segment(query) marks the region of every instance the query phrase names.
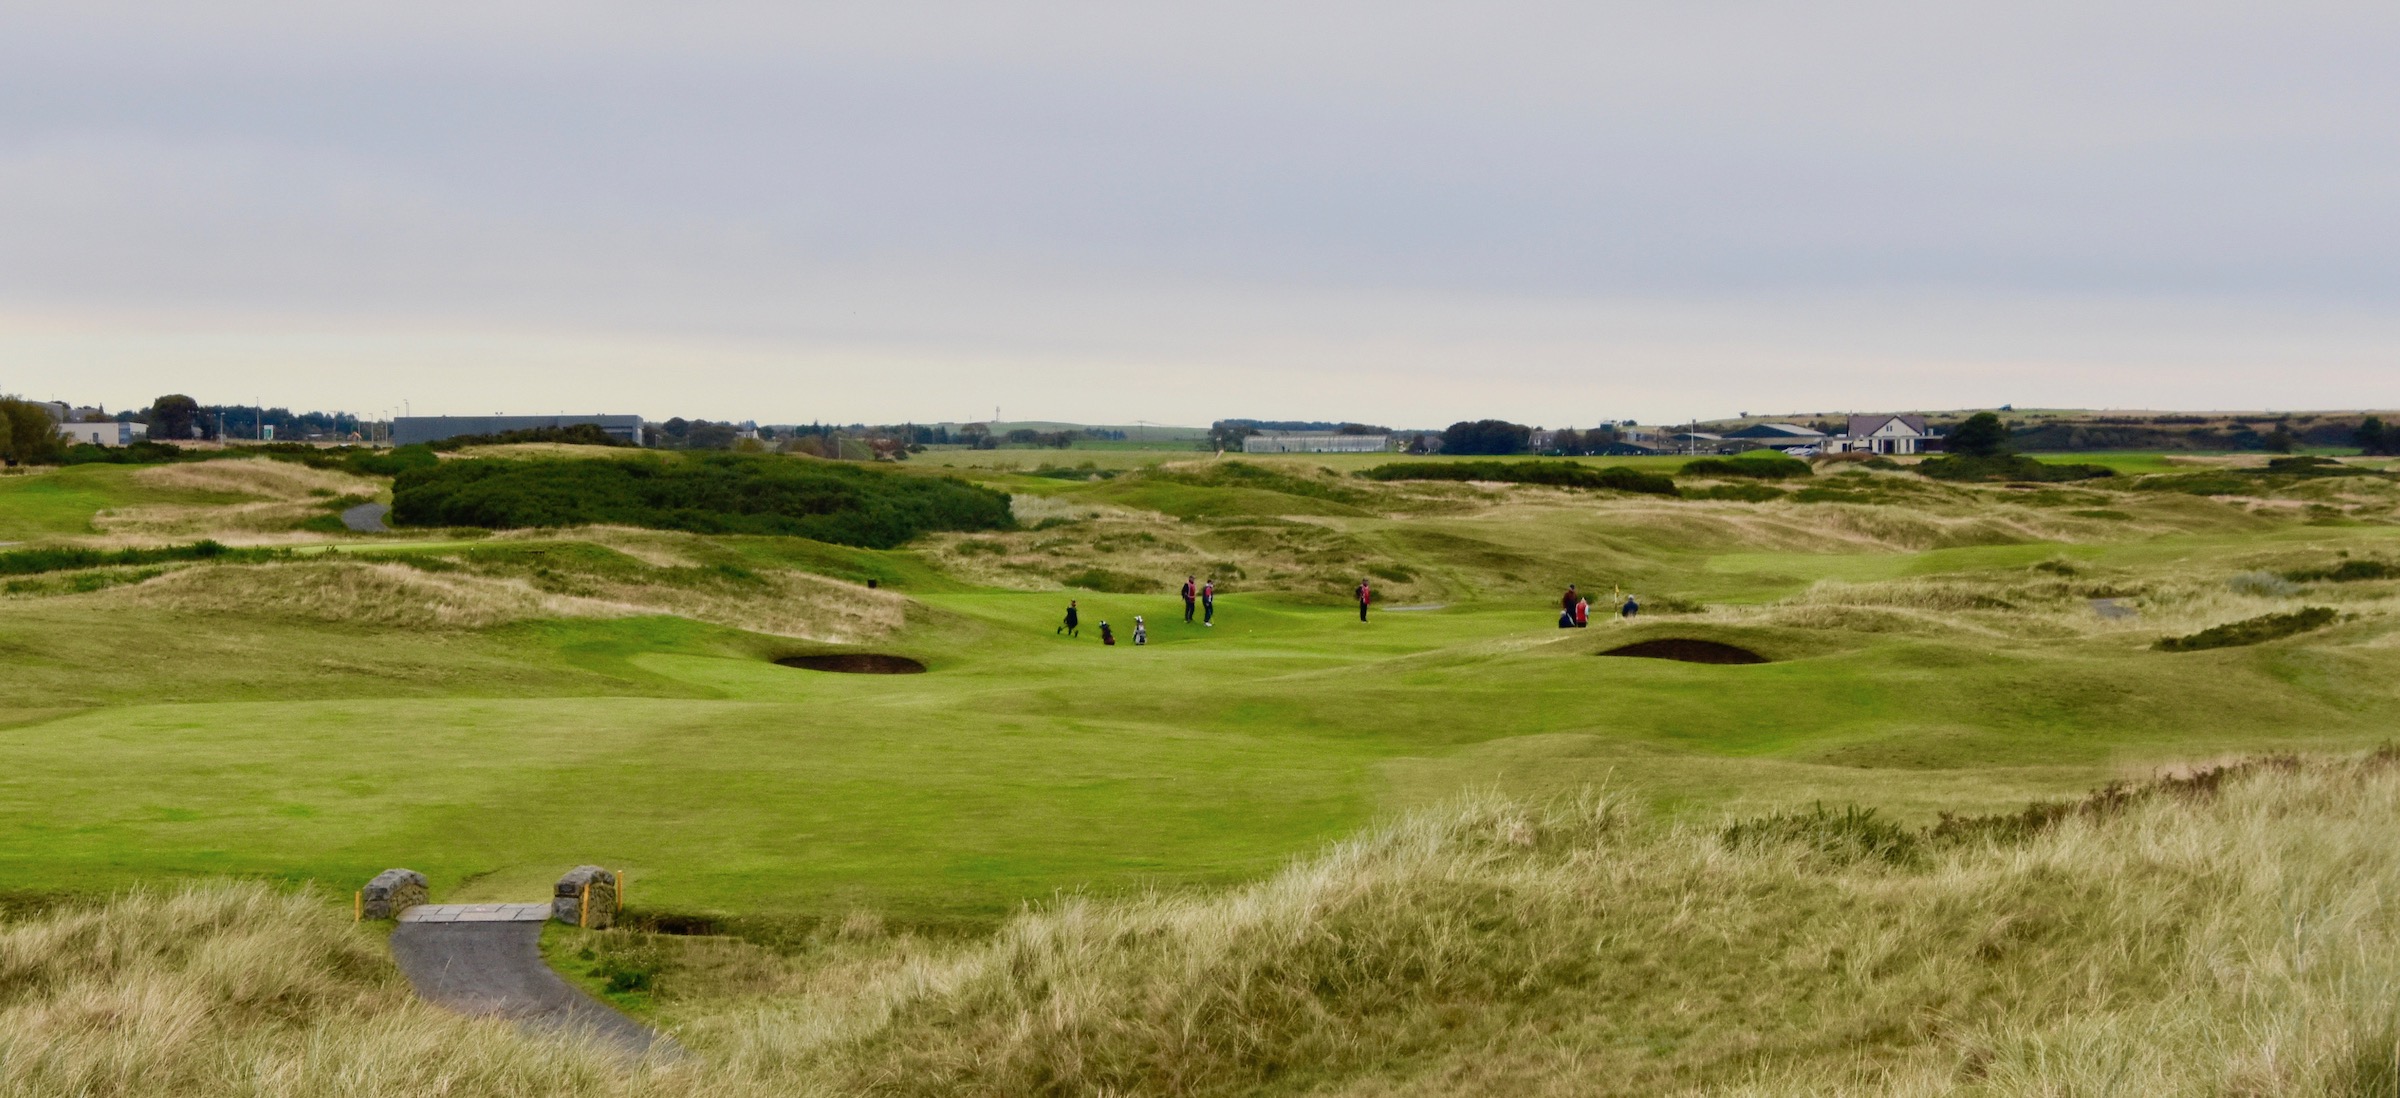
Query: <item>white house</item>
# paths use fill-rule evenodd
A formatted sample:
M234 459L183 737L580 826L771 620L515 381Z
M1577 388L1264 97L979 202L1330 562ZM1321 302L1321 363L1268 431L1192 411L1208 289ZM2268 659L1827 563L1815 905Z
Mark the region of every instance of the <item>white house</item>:
M69 445L86 444L102 446L123 446L146 437L146 426L141 423L100 422L69 422L60 424L58 429Z
M1841 435L1828 438L1823 445L1826 452L1864 452L1878 454L1913 455L1924 451L1926 441L1936 437L1923 417L1911 415L1856 415L1849 417L1847 430Z

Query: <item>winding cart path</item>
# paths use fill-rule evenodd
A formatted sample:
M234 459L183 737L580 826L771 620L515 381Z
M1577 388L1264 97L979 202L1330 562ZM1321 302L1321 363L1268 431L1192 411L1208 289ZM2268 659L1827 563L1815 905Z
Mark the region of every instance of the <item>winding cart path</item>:
M672 1041L562 980L540 957L541 928L551 913L549 904L450 904L412 906L401 914L389 940L394 959L421 998L465 1014L507 1017L529 1026L568 1032L586 1032L634 1054L673 1051Z

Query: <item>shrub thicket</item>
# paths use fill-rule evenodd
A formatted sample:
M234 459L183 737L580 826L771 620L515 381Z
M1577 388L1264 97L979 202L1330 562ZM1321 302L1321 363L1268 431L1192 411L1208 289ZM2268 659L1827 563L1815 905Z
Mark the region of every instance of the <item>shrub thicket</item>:
M631 447L635 444L612 435L598 425L586 423L557 427L530 428L493 434L453 436L426 444L434 450L446 452L459 450L470 446L533 443L550 443L614 447Z
M1478 421L1454 423L1443 432L1443 453L1463 455L1501 455L1526 453L1530 446L1531 428L1506 421L1486 419Z
M2193 651L2258 644L2318 629L2332 623L2338 615L2334 609L2323 607L2307 607L2297 611L2267 615L2217 626L2187 636L2163 638L2154 646L2157 650L2172 652Z
M777 534L872 548L892 548L928 531L1005 529L1012 526L1009 495L951 478L912 476L864 467L771 456L694 453L677 457L451 461L401 472L394 485L393 519L403 525L508 528L616 524L707 533Z
M176 561L212 560L229 561L251 561L273 559L289 555L289 551L280 549L234 549L212 540L202 540L184 545L108 550L73 547L37 548L0 552L0 575L22 575L90 568L143 565Z
M1489 481L1594 489L1603 489L1672 496L1681 494L1670 477L1621 466L1598 468L1560 461L1471 462L1436 462L1381 465L1364 471L1359 475L1379 481L1424 480Z
M169 443L141 439L124 446L106 447L86 443L69 446L61 455L61 465L100 464L160 464L201 459L200 456Z
M2385 561L2372 559L2351 559L2329 567L2294 569L2282 573L2282 578L2296 583L2319 582L2353 582L2400 578L2400 566Z
M1813 475L1808 463L1774 451L1756 451L1733 458L1702 458L1686 462L1678 472L1678 476L1701 477L1725 477L1770 480L1798 478Z
M1952 455L1927 459L1914 467L1917 472L1929 478L1951 481L2009 481L2047 483L2106 478L2116 476L2115 471L2105 466L2080 463L2047 463L2022 454L2004 453L1990 456Z

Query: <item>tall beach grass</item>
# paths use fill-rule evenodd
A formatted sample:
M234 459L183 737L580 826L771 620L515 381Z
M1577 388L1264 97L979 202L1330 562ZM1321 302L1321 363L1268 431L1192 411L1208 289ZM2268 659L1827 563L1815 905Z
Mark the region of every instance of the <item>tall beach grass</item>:
M1647 823L1605 795L1535 807L1487 799L1397 821L1253 885L1219 893L1058 902L1020 916L987 941L952 946L863 932L846 945L779 958L758 950L738 990L692 980L663 1007L692 1056L674 1063L625 1064L594 1048L430 1011L406 997L373 940L315 897L216 883L58 912L0 928L0 1092L13 1094L1194 1095L1266 1094L2361 1095L2393 1093L2400 1003L2399 765L2381 753L2362 759L2256 765L2013 817L1901 835L1859 815L1832 812L1734 828Z

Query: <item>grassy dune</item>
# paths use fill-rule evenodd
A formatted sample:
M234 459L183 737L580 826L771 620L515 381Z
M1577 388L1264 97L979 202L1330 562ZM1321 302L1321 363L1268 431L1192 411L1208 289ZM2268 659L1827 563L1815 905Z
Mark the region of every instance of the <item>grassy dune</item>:
M2400 923L2387 899L2400 880L2389 823L2400 810L2400 771L2384 753L2362 759L2256 764L2021 819L1913 833L1831 816L1735 830L1657 823L1606 794L1532 805L1488 798L1412 815L1222 895L1060 901L1012 919L986 942L946 945L851 919L812 948L782 957L718 940L571 932L559 952L653 973L650 1005L695 1055L629 1069L597 1052L431 1011L404 996L373 941L307 897L220 883L17 920L0 931L0 1087L18 1094L478 1095L1574 1094L2051 1095L2390 1094L2394 1086Z

